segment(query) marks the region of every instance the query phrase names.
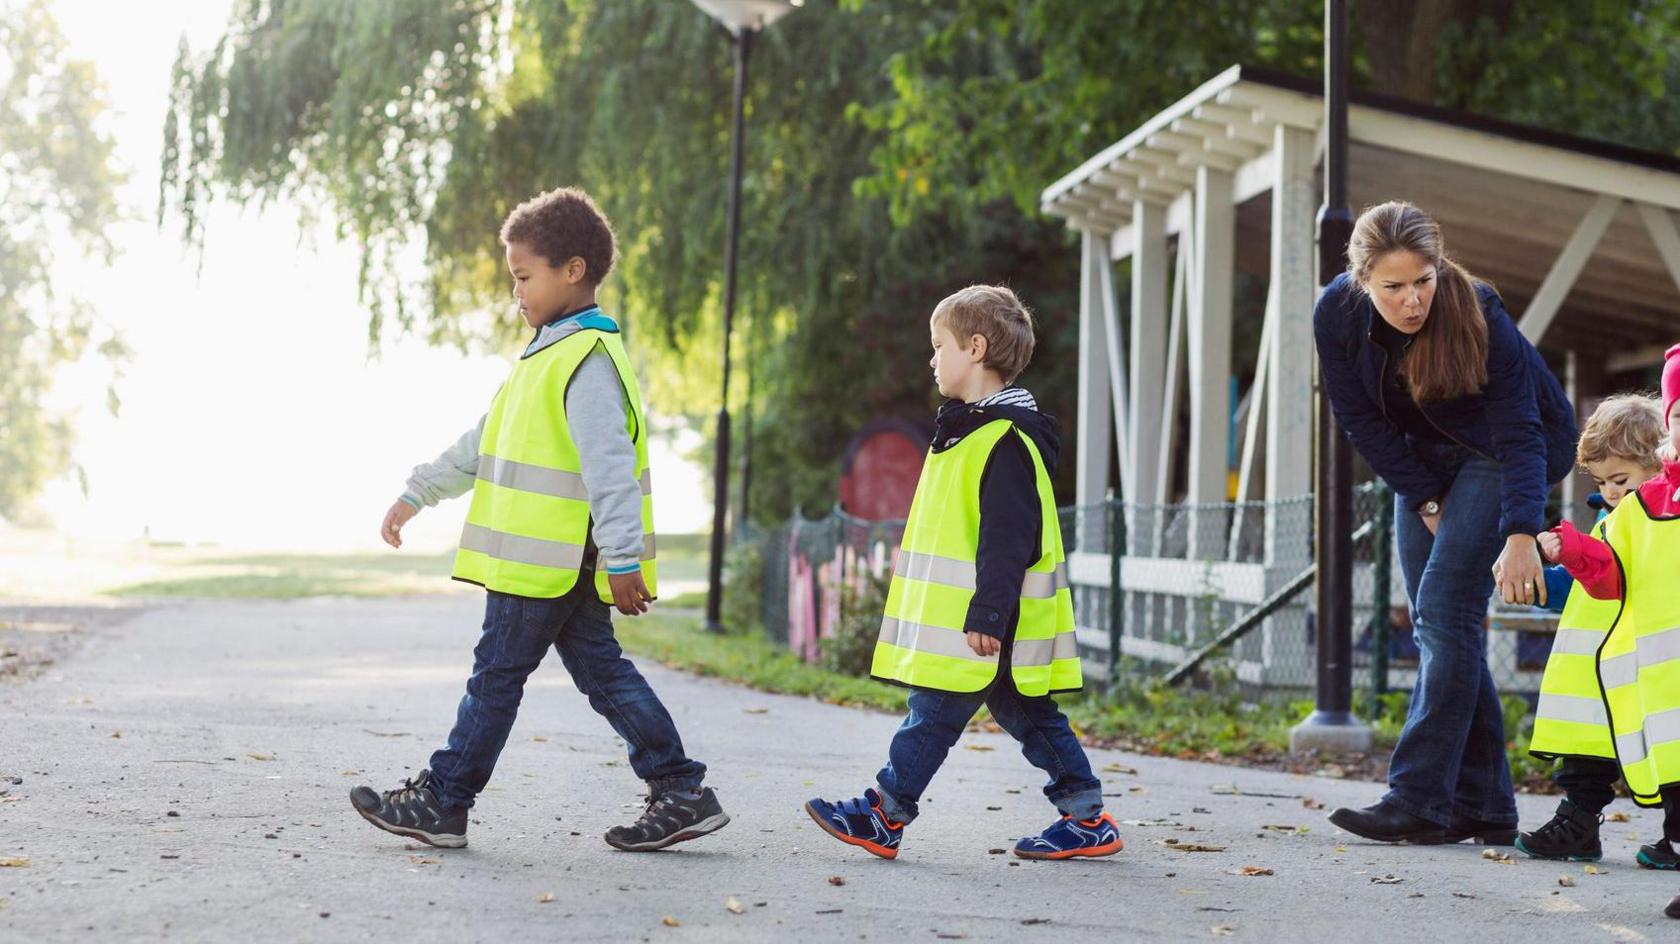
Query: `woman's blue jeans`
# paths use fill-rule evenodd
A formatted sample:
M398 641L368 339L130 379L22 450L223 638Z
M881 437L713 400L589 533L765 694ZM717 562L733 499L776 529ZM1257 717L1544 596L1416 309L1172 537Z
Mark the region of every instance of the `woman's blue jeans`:
M1456 469L1446 494L1437 533L1432 536L1416 513L1396 503L1395 533L1420 660L1409 713L1391 760L1386 801L1401 810L1448 827L1455 818L1515 826L1517 820L1501 703L1487 664L1484 621L1494 585L1491 570L1505 543L1500 531L1501 470L1497 463L1452 446L1418 448L1433 466Z

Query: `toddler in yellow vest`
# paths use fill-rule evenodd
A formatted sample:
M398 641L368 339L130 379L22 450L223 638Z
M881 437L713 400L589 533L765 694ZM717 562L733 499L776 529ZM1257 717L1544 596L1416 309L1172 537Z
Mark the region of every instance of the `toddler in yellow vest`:
M872 676L909 687L908 716L895 734L875 787L841 803L813 798L804 809L831 836L885 858L896 858L905 826L916 818L923 792L981 705L1019 742L1027 759L1050 777L1043 790L1062 816L1048 828L1015 844L1016 856L1043 860L1112 855L1123 847L1114 821L1103 809L1100 781L1051 693L1078 689L1082 683L1062 541L1051 482L1059 446L1057 422L1039 411L1031 394L1012 384L1031 358L1035 341L1031 314L1008 288L973 285L942 300L930 318L934 382L944 398L899 550L872 667Z
M706 766L686 756L672 717L614 639L608 604L630 617L646 611L657 590L646 414L616 323L595 304L595 290L613 266L616 242L611 226L591 199L580 190L560 188L516 206L500 232L520 314L535 334L483 418L434 461L416 468L403 495L387 511L381 534L394 548L401 545L400 530L421 508L471 492L472 499L456 558L454 578L486 587L487 609L470 676L446 745L431 756L429 767L397 789L381 792L359 785L350 794L356 812L381 829L443 847L466 846L466 812L486 785L515 720L526 679L553 647L579 690L626 743L632 769L649 786L647 805L637 822L607 830L605 841L621 850L648 851L711 833L729 822L712 790L701 786Z
M1664 806L1666 844L1680 843L1680 588L1680 456L1680 343L1666 350L1661 382L1661 414L1667 432L1661 472L1644 482L1606 519L1603 536L1582 535L1567 522L1539 538L1542 553L1565 566L1587 594L1620 607L1614 626L1598 653L1599 674L1616 755L1630 793L1640 806ZM1664 909L1669 918L1680 918L1680 895Z
M1540 758L1562 760L1552 778L1566 793L1551 821L1518 837L1515 846L1533 858L1595 862L1603 856L1599 833L1603 810L1613 799L1621 776L1600 679L1599 654L1621 609L1619 600L1599 601L1578 586L1561 566L1547 568L1547 607L1562 614L1541 685L1530 752ZM1576 461L1599 489L1589 502L1595 507L1613 509L1662 469L1657 453L1665 437L1658 399L1643 394L1624 394L1603 399L1581 430ZM1680 858L1665 839L1641 848L1637 860L1647 868L1680 868ZM1606 519L1602 512L1593 533L1603 538Z

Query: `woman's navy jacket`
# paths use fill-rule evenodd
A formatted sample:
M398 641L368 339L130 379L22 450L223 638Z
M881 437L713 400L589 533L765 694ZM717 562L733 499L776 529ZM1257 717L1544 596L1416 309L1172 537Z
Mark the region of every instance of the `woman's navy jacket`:
M1543 530L1549 486L1563 479L1573 467L1577 435L1573 410L1561 387L1534 347L1520 334L1493 287L1477 283L1477 293L1488 328L1488 383L1481 393L1422 405L1422 412L1441 435L1499 464L1502 472L1500 533L1536 534ZM1454 470L1434 467L1414 450L1404 430L1388 417L1381 395L1384 374L1394 368L1385 349L1370 337L1377 309L1344 272L1325 289L1314 310L1314 334L1326 389L1335 416L1360 454L1412 509L1430 498L1445 496Z

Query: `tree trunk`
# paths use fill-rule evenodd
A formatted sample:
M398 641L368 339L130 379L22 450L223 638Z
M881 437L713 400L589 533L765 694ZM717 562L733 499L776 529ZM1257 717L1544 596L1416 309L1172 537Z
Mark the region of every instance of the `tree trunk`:
M1468 26L1480 19L1488 18L1502 24L1509 21L1515 0L1416 0L1410 3L1391 0L1357 0L1356 12L1358 26L1370 64L1375 91L1420 102L1435 103L1437 88L1435 80L1438 50L1444 27L1452 21Z

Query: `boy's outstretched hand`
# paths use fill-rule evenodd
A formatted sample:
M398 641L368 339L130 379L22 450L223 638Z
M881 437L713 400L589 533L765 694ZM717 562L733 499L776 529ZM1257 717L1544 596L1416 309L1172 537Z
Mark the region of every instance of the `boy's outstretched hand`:
M1556 534L1550 531L1545 531L1536 536L1539 549L1544 559L1556 563L1561 553L1561 538Z
M629 616L635 616L647 612L649 603L652 599L640 570L623 574L608 574L608 581L614 604L620 613Z
M966 636L969 647L979 656L995 656L1001 651L1001 640L976 631L967 631Z
M394 548L401 548L400 529L419 512L417 508L398 498L387 512L381 526L381 537L388 544Z

